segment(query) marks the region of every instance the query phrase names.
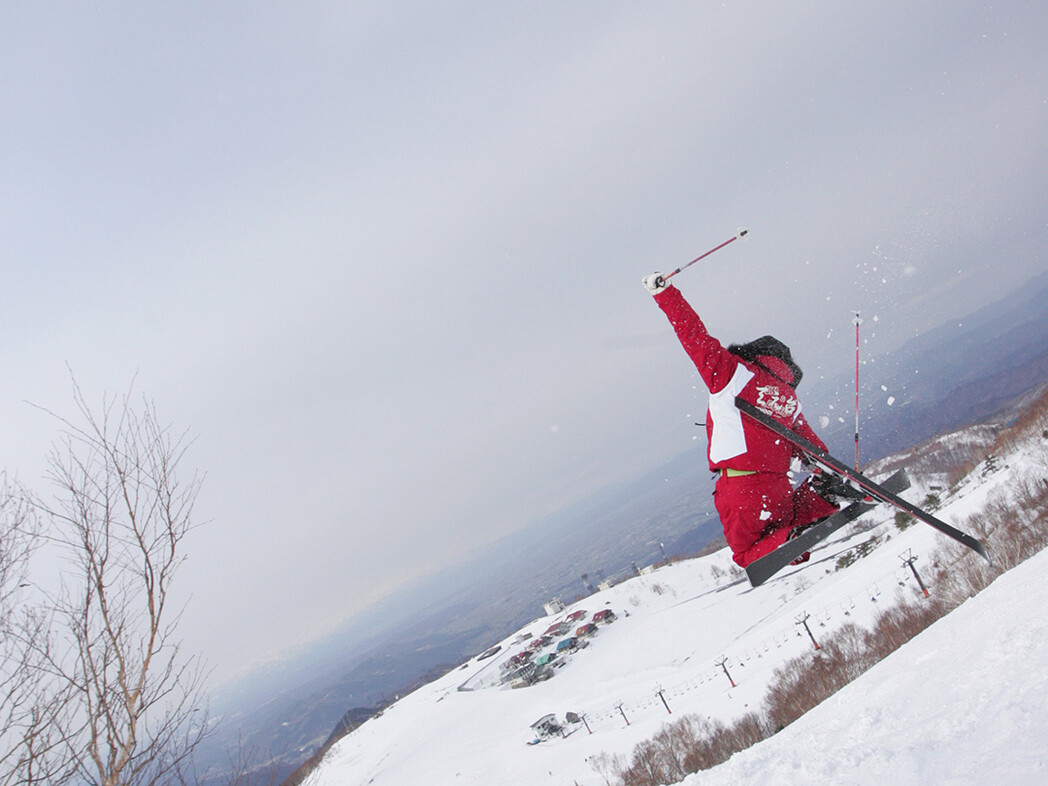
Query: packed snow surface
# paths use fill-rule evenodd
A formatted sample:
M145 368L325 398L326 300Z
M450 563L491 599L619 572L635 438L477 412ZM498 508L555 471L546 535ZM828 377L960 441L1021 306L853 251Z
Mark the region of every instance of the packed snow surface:
M759 709L776 667L797 656L815 656L815 642L847 622L869 627L879 611L900 598L923 599L905 559L915 555L917 572L932 573L929 561L945 538L930 527L916 524L900 532L893 523L893 511L882 506L816 551L807 566L787 569L756 590L734 568L726 551L664 567L588 597L554 615L542 617L501 643L497 656L474 660L406 696L335 745L317 773L321 784L559 784L604 785L609 753L628 759L635 745L654 736L662 726L688 713L727 722ZM714 769L691 777L689 783L1038 783L1045 782L1048 745L1044 718L1048 700L1048 581L1048 554L1043 554L1006 575L790 727ZM574 611L585 611L585 619L610 608L618 619L599 628L587 647L560 659L551 679L514 690L498 682L506 661ZM1029 469L1019 457L962 485L936 513L961 527L1004 479ZM556 717L564 732L540 741L530 726L548 713ZM920 504L929 493L943 491L915 482L904 496ZM565 724L568 712L581 716L585 723ZM553 652L554 642L536 653Z
M1048 737L1045 733L1048 702L1048 580L1048 553L1042 553L1013 570L774 737L738 754L721 766L685 779L686 786L751 783L776 784L821 783L846 784L1043 784L1048 782Z

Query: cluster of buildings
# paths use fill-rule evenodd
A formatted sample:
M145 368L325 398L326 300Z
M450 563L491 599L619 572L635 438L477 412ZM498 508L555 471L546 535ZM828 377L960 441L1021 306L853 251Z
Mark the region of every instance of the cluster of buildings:
M535 636L524 634L515 643L527 643L525 647L502 663L501 684L515 688L527 686L552 677L554 669L566 663L566 657L588 646L590 640L598 631L598 626L612 622L616 617L609 608L595 613L587 620L588 611L580 610L570 613L563 619L549 626L541 635Z

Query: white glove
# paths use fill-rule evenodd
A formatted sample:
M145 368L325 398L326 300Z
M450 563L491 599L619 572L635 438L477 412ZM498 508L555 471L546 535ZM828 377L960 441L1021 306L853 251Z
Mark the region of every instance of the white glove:
M645 288L653 295L657 294L665 290L668 285L661 273L656 272L643 278L642 282Z

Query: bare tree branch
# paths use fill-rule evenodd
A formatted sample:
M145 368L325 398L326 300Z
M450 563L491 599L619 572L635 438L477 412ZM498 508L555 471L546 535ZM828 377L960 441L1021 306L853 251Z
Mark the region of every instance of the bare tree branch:
M186 433L175 435L159 421L154 405L146 400L133 407L129 396L104 398L97 413L90 408L74 380L74 399L79 416L76 423L59 417L65 429L48 456L48 475L56 490L54 505L41 505L52 525L52 537L64 554L66 567L61 591L52 599L62 655L46 657L48 672L67 692L68 702L62 712L52 714L74 780L107 786L165 783L182 768L208 730L208 717L203 700L204 664L196 657L185 658L176 631L182 609L172 607L171 583L184 559L183 540L194 529L193 510L202 479L196 475L184 482L177 471L189 445Z
M27 492L0 472L0 785L51 783L61 779L64 765L59 750L62 744L61 733L56 723L66 710L68 694L60 684L48 678L53 656L53 643L50 633L52 615L31 602L34 588L29 579L29 564L41 541L41 527Z

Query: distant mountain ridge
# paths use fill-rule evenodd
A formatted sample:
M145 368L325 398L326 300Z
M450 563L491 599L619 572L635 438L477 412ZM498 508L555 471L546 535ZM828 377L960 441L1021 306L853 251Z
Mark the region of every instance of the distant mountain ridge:
M879 458L948 430L992 416L1048 376L1048 274L1042 274L1002 300L989 305L960 320L954 320L907 342L900 349L865 364L860 371L860 444L863 463ZM849 415L819 431L832 451L847 459L854 451L854 377L842 376L816 384L804 400L808 415L830 412ZM895 397L890 406L886 402L889 396Z

